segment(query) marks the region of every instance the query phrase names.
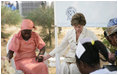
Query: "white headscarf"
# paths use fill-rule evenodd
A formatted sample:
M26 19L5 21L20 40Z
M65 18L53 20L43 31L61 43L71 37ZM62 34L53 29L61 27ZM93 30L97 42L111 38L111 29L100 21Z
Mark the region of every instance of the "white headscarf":
M78 45L76 49L76 54L79 59L80 59L80 58L83 54L85 51L86 50L82 44L86 43L87 42L91 42L92 45L94 45L94 41L90 38L86 38L82 39L82 40L78 42Z

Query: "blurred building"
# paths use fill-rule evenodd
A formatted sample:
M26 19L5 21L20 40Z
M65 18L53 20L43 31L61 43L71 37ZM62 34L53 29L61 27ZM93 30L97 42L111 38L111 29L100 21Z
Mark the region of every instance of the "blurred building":
M47 6L47 2L45 1L2 1L1 4L1 6L7 6L8 4L13 5L15 6L17 10L19 10L21 15L24 16L28 15L27 14L31 12L35 9L41 7L46 7Z
M44 7L47 5L46 2L47 1L22 1L20 2L19 3L19 7L20 13L22 16L26 16L27 14L31 12L35 9L41 7L45 6Z

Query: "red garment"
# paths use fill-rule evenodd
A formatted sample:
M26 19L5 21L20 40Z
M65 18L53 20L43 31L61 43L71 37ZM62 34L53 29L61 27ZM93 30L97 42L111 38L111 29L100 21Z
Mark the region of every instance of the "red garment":
M48 73L48 69L46 65L42 62L39 62L35 61L36 55L35 51L37 47L39 50L42 49L45 45L45 43L44 42L39 35L34 32L31 33L31 38L27 41L24 40L21 35L21 30L18 34L14 35L14 36L11 41L9 45L9 50L10 50L14 51L16 55L15 56L14 60L15 60L16 69L21 70L25 73L28 74L46 74Z

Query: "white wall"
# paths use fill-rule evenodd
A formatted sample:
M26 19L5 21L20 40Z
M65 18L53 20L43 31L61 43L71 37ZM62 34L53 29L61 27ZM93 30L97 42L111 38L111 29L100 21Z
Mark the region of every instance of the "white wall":
M114 18L118 17L117 16L117 1L56 1L55 4L55 12L56 10L55 15L55 25L62 27L65 26L71 26L70 20L72 19L69 20L67 14L66 15L67 10L69 7L73 7L74 9L70 9L72 11L68 11L73 14L73 12L75 8L75 12L80 12L84 14L86 18L87 22L86 26L101 27L106 27L109 20L109 19ZM70 18L72 16L71 14Z

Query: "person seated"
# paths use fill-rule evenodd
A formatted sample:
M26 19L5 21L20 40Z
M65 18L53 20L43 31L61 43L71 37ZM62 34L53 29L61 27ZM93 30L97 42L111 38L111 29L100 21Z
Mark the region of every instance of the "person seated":
M117 68L115 65L115 69L111 69L110 67L110 69L106 67L105 68L101 68L100 65L101 65L100 63L100 59L105 60L103 61L107 61L109 60L108 57L108 52L106 47L105 47L103 43L98 40L94 41L89 38L84 38L86 39L83 39L79 42L77 47L75 56L76 60L77 67L78 67L80 72L83 74L102 74L100 73L104 74L111 73L111 74L113 73L117 73ZM100 57L99 53L101 53L102 56L103 54L104 59Z
M45 53L45 44L44 42L38 34L32 31L32 30L34 27L34 26L33 22L29 19L24 19L22 22L21 26L21 30L16 34L13 37L10 43L9 44L8 50L9 49L7 56L10 63L10 59L14 56L13 55L15 52L15 57L14 59L16 67L17 70L21 70L26 74L48 74L48 69L46 64L44 64L42 55ZM35 51L36 49L37 48L39 49L39 53L37 57Z
M110 22L109 20L108 26L104 32L104 36L109 42L113 47L117 48L117 19L110 19ZM117 51L116 49L115 53L109 53L109 58L110 60L109 61L113 63L116 61L117 55Z
M112 46L117 47L117 25L109 27L104 31L104 35L105 37L109 42Z
M84 38L89 37L93 39L93 40L97 40L98 39L96 35L90 30L89 30L85 27L86 23L86 19L83 13L75 13L72 17L71 22L72 27L73 25L73 29L69 30L66 34L59 46L55 47L50 53L45 56L44 55L44 60L46 60L50 58L51 57L53 57L57 54L61 54L59 55L63 54L65 59L61 64L61 66L60 73L63 74L80 74L80 73L75 62L75 53L78 42L79 41ZM69 47L68 50L65 48ZM65 55L64 51L67 52Z

